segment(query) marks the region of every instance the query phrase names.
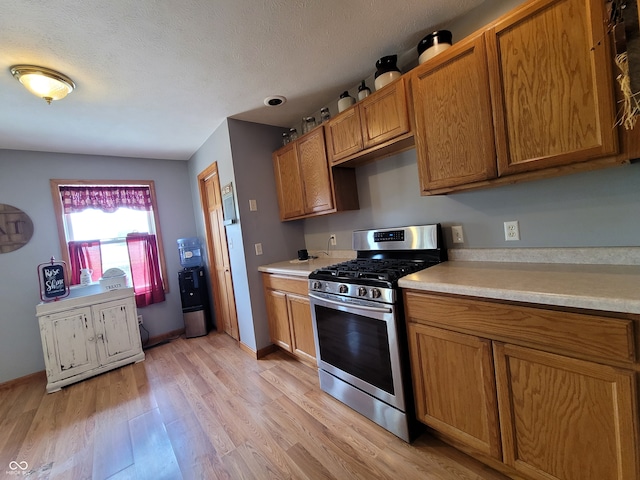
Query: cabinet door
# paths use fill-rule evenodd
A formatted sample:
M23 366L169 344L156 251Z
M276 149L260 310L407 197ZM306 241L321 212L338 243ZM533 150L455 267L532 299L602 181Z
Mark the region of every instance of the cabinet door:
M462 185L497 177L493 120L484 34L479 34L455 45L414 70L410 79L414 104L416 149L421 191L423 195L434 189Z
M108 364L131 356L141 351L141 344L139 330L137 323L137 311L133 298L124 300L117 300L98 304L92 307L92 313L94 319L100 364Z
M618 153L615 123L615 111L608 37L606 30L607 20L604 0L539 0L515 11L489 30L487 38L496 125L499 175L503 175L574 163Z
M75 376L99 366L96 347L96 337L93 325L90 308L86 307L40 317L40 323L47 374L49 383Z
M273 153L273 157L274 169L281 221L283 220L304 215L304 208L303 193L300 169L296 149L296 143L293 142L283 148Z
M303 296L288 294L288 300L291 325L293 353L309 361L314 364L316 363L316 352L311 311L309 299Z
M501 459L501 453L496 398L495 381L490 340L457 333L409 322L408 329L410 352L417 416L419 420L446 435L497 459Z
M265 296L270 335L273 343L292 353L292 348L291 335L289 323L288 308L286 294L275 290L265 289Z
M363 144L363 148L369 148L406 133L410 130L409 120L407 110L406 92L404 78L397 81L363 100L357 105L360 110Z
M301 176L298 180L298 182L302 181L303 187L303 193L304 213L307 214L327 211L333 209L333 202L332 187L329 167L327 159L323 129L319 128L301 138L297 143L298 156Z
M332 164L340 160L358 152L363 149L363 141L361 127L360 111L357 105L343 112L337 116L329 120L326 125L327 144L329 159Z
M634 402L636 395L636 386L633 372L511 345L494 344L504 458L504 462L530 478L541 479L583 480L587 479L610 480L637 479L638 455L638 412Z

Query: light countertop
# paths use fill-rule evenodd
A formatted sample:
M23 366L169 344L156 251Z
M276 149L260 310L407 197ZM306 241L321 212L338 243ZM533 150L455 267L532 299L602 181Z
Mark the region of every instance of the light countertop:
M306 277L312 272L317 269L349 260L351 258L340 258L328 256L319 256L318 258L302 261L294 260L284 261L261 266L257 269L262 272L276 274Z
M401 278L398 285L403 288L495 299L616 312L640 314L640 265L605 265L541 263L514 263L471 261L450 261Z
M399 279L399 286L403 288L462 295L484 298L616 312L640 314L640 265L575 264L553 263L533 263L478 261L449 261ZM348 258L322 257L301 262L295 260L279 262L259 267L259 272L306 277L315 269L348 260Z

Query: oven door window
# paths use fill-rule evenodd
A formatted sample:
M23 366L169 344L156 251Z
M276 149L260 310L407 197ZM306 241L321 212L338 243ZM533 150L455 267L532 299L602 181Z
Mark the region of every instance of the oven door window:
M394 396L394 389L387 323L385 321L347 312L316 305L315 310L319 349L321 359L337 368L354 376Z

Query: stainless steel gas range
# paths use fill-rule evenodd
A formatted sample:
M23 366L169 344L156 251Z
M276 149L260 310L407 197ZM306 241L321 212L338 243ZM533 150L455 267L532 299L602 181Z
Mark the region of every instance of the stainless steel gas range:
M411 442L420 429L415 417L402 298L398 285L399 278L442 262L446 260L440 224L372 230L353 231L353 247L357 252L356 259L316 270L309 275L309 289L321 389L407 442Z

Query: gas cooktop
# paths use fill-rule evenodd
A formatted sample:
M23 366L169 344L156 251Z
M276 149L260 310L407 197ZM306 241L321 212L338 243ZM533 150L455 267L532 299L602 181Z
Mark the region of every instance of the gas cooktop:
M353 232L353 246L357 253L356 259L317 269L309 275L309 291L377 301L394 302L399 279L404 276L424 269L442 262L446 260L446 251L443 247L441 228L439 224L404 227L390 229L362 230Z
M378 280L381 286L386 286L390 287L397 283L398 279L404 276L434 265L439 262L430 262L423 260L387 259L359 258L352 260L321 268L314 271L309 277L311 279L324 280L338 282L353 282L359 280L372 280L371 284L375 284Z

